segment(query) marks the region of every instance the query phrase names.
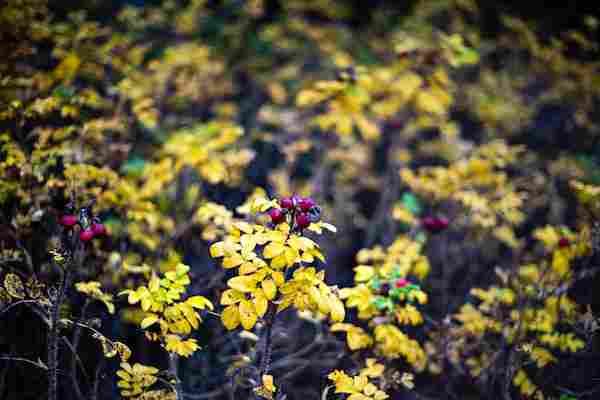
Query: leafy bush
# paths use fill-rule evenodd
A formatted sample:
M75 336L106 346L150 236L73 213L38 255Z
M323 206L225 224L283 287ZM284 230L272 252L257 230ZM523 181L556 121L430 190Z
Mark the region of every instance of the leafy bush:
M370 6L330 1L225 1L85 2L69 5L43 0L9 0L0 5L0 313L0 398L13 399L310 399L591 399L598 393L598 298L593 295L600 249L600 81L598 77L598 20L584 15L579 29L548 33L509 13L496 16L499 28L489 33L485 10L471 0L422 1L405 10L379 1Z

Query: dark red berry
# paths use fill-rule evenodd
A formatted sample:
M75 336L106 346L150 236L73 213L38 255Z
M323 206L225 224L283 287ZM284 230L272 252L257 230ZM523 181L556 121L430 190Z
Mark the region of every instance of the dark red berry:
M389 120L389 124L390 128L395 129L399 129L403 127L404 123L401 119L394 119L390 121Z
M421 222L424 228L431 232L439 232L445 229L449 226L449 220L444 217L424 217Z
M90 241L90 240L94 238L94 232L91 227L86 229L82 230L79 235L80 240L84 242Z
M436 226L438 230L442 230L447 228L449 225L449 221L447 218L443 217L440 217L436 219Z
M300 212L300 213L296 215L296 225L301 229L303 229L309 226L311 222L308 214L304 212Z
M558 242L559 247L563 248L569 246L570 244L570 243L569 239L565 237L561 237Z
M431 230L435 230L437 224L436 223L436 219L433 217L424 217L421 222L424 228L431 231Z
M295 208L294 207L294 203L292 199L288 197L283 197L285 198L281 198L279 202L282 208L289 209Z
M76 215L66 214L61 217L59 221L60 224L65 227L71 227L77 224L78 221Z
M103 223L93 223L91 227L91 228L93 232L94 236L101 236L106 234L106 229Z
M409 282L404 278L399 278L395 283L395 287L398 288L402 288L408 285Z
M282 210L277 208L273 208L269 210L269 216L270 216L273 223L278 224L284 221L285 215L282 211Z
M300 198L299 202L298 200L298 205L301 210L307 212L315 206L316 204L313 199L309 198Z

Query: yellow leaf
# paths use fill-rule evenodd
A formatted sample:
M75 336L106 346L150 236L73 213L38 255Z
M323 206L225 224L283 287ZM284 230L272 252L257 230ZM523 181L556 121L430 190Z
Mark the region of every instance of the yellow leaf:
M12 297L16 298L21 299L25 298L25 290L22 282L19 276L13 273L8 273L5 277L4 281L4 285L7 291Z
M358 282L364 282L368 281L374 276L375 272L374 268L369 266L363 265L359 265L354 268L355 274L355 281Z
M239 302L244 299L245 299L245 295L241 292L234 289L226 289L222 294L220 303L223 305L230 305L235 304Z
M223 268L228 269L236 267L242 264L244 261L243 257L239 254L236 253L229 257L225 257L223 260Z
M213 310L214 308L213 304L206 298L202 296L194 296L187 299L186 303L195 308L203 309L208 308L208 309Z
M253 303L255 307L257 315L260 317L263 317L267 310L268 306L268 301L266 297L262 295L257 294L257 296L253 299Z
M224 249L223 242L217 242L210 246L210 253L211 257L216 258L224 256Z
M242 300L239 305L239 317L242 325L245 330L249 330L253 328L256 323L257 319L257 314L254 305L250 302L246 300Z
M274 299L276 294L277 290L275 283L272 279L267 279L261 282L261 286L265 294L266 298L270 300Z
M159 317L156 315L153 314L148 316L142 320L140 325L142 329L145 329L150 326L159 321Z
M160 287L160 281L159 277L155 274L153 272L152 277L148 285L149 290L152 292L157 292Z
M230 305L224 309L221 315L221 319L226 329L231 330L235 329L240 323L240 317L238 309L235 305Z
M241 292L251 292L256 288L257 282L255 278L250 276L236 276L238 277L231 278L228 282L228 286L233 289L239 290Z
M275 257L281 254L286 250L286 246L285 246L281 243L276 242L272 242L265 246L265 247L263 251L263 255L266 259L270 259Z
M240 241L242 248L242 252L243 254L247 254L253 251L256 245L256 242L252 235L247 234L242 236L241 235Z

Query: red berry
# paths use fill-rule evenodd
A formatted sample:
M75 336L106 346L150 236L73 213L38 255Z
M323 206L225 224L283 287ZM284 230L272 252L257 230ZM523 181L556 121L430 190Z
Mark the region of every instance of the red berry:
M309 198L302 198L298 201L298 205L301 210L307 212L316 205L316 204L313 199Z
M93 232L92 228L88 228L81 231L79 237L81 241L86 242L91 240L94 236L94 230Z
M401 119L394 119L390 121L389 120L389 124L390 128L395 129L399 129L403 127L404 123Z
M432 217L424 217L421 222L424 227L428 230L434 230L436 227L436 219Z
M93 232L94 236L101 236L106 234L106 229L103 223L95 223L93 224L92 224L91 228Z
M280 199L279 204L280 202L281 207L287 209L291 209L294 207L294 203L292 199L288 197L283 197L285 198Z
M402 288L408 285L410 283L404 278L399 278L395 283L395 287L398 288Z
M437 217L424 217L421 222L424 228L431 232L439 232L445 229L449 226L449 220L444 217L435 218Z
M71 214L66 214L61 217L59 221L60 224L66 227L71 227L75 225L78 221L76 216Z
M273 223L278 224L284 221L285 215L282 211L282 210L277 208L273 208L269 210L269 216L270 216Z
M296 222L297 226L301 229L303 229L309 226L311 222L308 214L304 212L300 212L296 217Z
M442 230L447 228L449 225L449 221L448 219L444 217L441 217L436 219L436 226L438 230Z
M565 237L561 237L558 242L559 247L563 248L568 246L570 245L570 241Z

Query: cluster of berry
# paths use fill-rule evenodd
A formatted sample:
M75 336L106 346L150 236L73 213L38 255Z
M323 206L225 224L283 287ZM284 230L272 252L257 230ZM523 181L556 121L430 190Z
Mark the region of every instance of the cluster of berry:
M287 217L289 216L290 225L299 229L303 229L307 227L312 223L318 222L320 219L320 209L316 204L314 200L310 198L304 198L294 195L295 196L282 198L278 201L281 208L271 208L268 213L273 223L278 224L286 221Z
M86 207L79 208L79 212L77 217L74 207L69 205L66 208L64 213L59 220L59 224L68 229L72 229L76 226L80 226L79 239L83 242L87 242L96 237L104 236L107 233L106 228L101 222L99 218L92 215L90 208Z

